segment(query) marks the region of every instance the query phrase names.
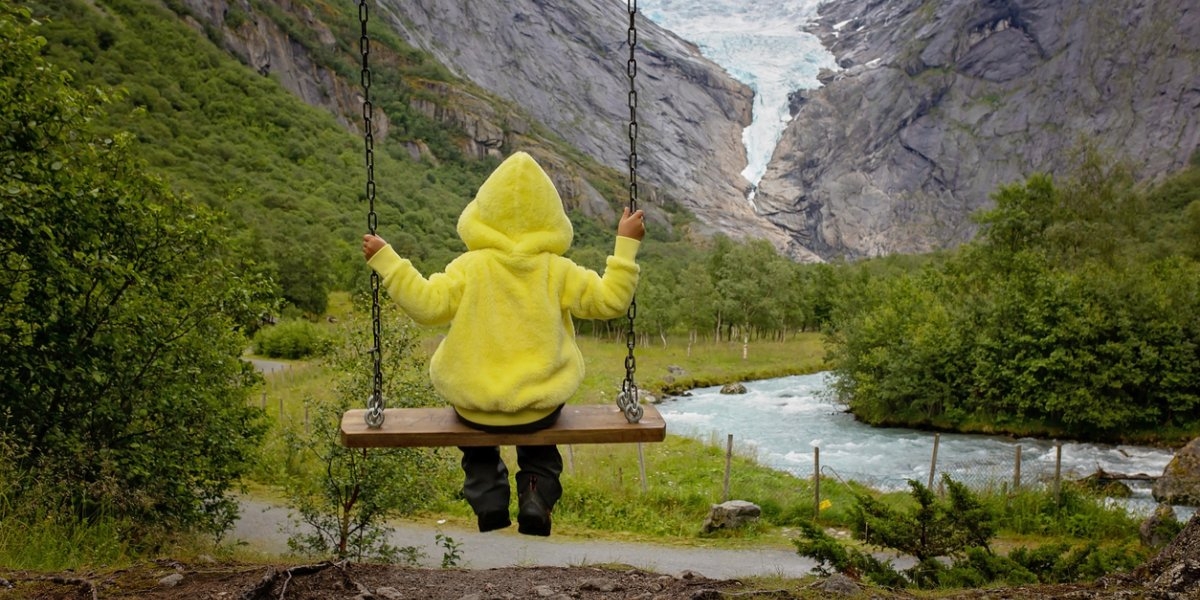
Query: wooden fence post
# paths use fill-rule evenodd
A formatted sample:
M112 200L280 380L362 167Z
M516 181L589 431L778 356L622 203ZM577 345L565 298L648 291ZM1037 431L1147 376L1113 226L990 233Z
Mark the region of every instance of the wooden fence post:
M816 521L819 515L821 498L820 495L820 469L819 446L814 446L814 471L813 475L814 489L814 511L813 520Z
M937 459L940 440L940 434L935 434L928 483L928 487L932 492L936 469Z
M1022 451L1022 447L1017 444L1015 451L1015 463L1014 468L1013 489L1014 493L1018 491L1021 485L1021 473Z
M732 460L733 434L727 434L727 444L725 466L723 492L723 501L730 501L730 495L731 461Z
M1058 507L1060 503L1061 481L1061 470L1062 448L1062 443L1055 440L1056 452L1054 486L1055 505Z
M643 443L638 441L637 446L640 474L641 488L643 493L648 492L648 485L645 464Z

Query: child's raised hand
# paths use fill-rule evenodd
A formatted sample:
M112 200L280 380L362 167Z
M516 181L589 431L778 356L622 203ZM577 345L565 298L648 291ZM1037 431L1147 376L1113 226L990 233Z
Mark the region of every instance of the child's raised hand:
M363 239L362 248L365 260L369 260L381 249L387 245L387 242L382 238L372 234L364 234Z
M644 215L644 211L640 209L631 214L629 208L625 207L617 229L617 235L638 240L642 240L645 234Z

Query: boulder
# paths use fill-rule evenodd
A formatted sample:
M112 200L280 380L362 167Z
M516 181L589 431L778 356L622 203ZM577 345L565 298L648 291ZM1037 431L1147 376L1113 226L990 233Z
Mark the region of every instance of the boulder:
M1162 475L1156 482L1152 489L1153 497L1157 502L1179 505L1196 506L1200 507L1200 437L1192 441L1176 453L1175 457L1168 463Z
M1178 534L1182 527L1175 515L1173 507L1167 504L1160 504L1152 515L1144 520L1139 527L1139 536L1142 543L1146 546L1152 548L1161 548L1171 541Z
M1200 598L1200 513L1196 513L1172 542L1149 561L1124 577L1137 582L1153 595L1146 597L1185 598ZM1122 575L1112 576L1119 579Z
M858 595L862 589L860 585L849 577L839 573L835 573L829 577L809 587L819 590L827 597L831 596L835 597L854 596Z
M710 512L702 527L703 532L710 533L720 529L738 529L758 520L761 514L761 508L757 505L748 501L732 500L711 507Z
M721 394L743 394L747 393L746 387L740 383L731 383L723 385L720 391Z

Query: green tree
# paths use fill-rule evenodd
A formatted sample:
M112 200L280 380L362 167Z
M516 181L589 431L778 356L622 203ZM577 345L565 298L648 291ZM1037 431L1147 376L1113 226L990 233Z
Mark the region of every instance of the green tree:
M853 575L863 575L880 585L904 587L934 588L966 585L980 587L996 582L1033 583L1037 578L1012 560L992 553L989 544L996 531L994 511L983 504L963 485L943 474L942 483L947 489L947 497L941 500L934 492L917 481L909 480L910 493L916 505L906 508L897 508L867 494L856 494L851 526L852 534L867 544L893 550L916 559L916 563L907 569L897 570L890 561L882 562L859 550L847 547L833 539L813 525L802 527L803 540L795 541L799 554L820 560L822 570L828 565L841 572Z
M389 519L409 515L434 500L448 495L455 485L436 476L455 472L450 454L440 449L412 448L353 449L340 444L340 422L346 409L363 407L371 392L372 354L362 351L371 334L367 324L359 320L341 328L343 336L324 360L335 376L336 400L317 405L312 430L292 428L285 437L295 456L302 459L288 480L289 502L307 529L290 537L288 546L301 553L345 558L384 560L390 562L415 562L419 550L413 548L398 548L388 543ZM384 311L381 369L384 401L389 408L429 406L439 402L426 376L426 367L415 334L406 326L397 326L399 311L389 304Z
M636 298L637 308L635 329L644 334L657 336L665 348L667 342L667 334L678 321L681 308L673 292L676 287L673 274L660 270L643 271L639 281Z
M241 331L265 310L261 298L272 289L252 268L231 257L220 219L169 190L132 157L128 135L94 138L88 126L106 98L100 90L74 91L68 75L40 56L45 40L37 36L28 11L4 5L0 10L0 254L0 426L17 446L18 472L43 483L55 495L35 499L77 519L108 515L148 526L223 531L236 517L236 502L227 494L238 482L263 431L258 411L247 406L247 394L259 379L239 357L246 340Z
M717 326L716 292L714 284L708 270L702 263L695 262L687 265L678 278L677 297L675 301L687 309L680 311L680 318L683 326L687 328L693 338L700 332L714 331Z

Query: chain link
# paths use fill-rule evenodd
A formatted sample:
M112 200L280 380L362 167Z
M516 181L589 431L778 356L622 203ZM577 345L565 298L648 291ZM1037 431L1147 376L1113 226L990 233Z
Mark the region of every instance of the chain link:
M376 188L374 179L373 108L370 98L371 74L369 67L370 44L367 30L368 16L368 7L367 0L359 0L359 18L361 27L360 48L362 63L360 78L363 94L364 148L366 175L366 194L369 207L367 218L368 232L374 236L377 229L377 214L375 208ZM367 402L368 408L364 418L369 428L380 428L384 421L384 404L382 390L382 371L380 281L379 274L372 269L370 277L372 297L372 324L373 344L371 350L373 366L372 393Z
M632 214L638 209L638 186L637 171L638 165L637 142L638 127L637 116L637 92L635 84L637 65L635 54L637 42L636 16L638 11L637 0L627 0L629 20L627 39L629 50L626 73L629 81L628 106L630 113L628 128L628 134L630 146L628 162L629 170L629 209ZM626 346L628 351L625 361L625 376L616 402L629 423L638 423L644 413L639 401L639 391L635 382L636 360L634 351L636 344L636 333L634 326L637 310L636 297L631 302L627 314Z

